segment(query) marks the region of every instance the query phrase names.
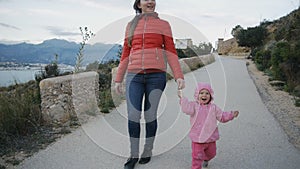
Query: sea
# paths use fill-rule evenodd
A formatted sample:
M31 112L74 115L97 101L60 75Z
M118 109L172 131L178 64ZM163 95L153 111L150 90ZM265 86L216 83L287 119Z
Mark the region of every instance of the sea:
M6 87L12 85L18 84L25 83L31 80L35 80L35 74L39 72L41 70L35 70L29 69L31 70L1 70L0 73L0 86L2 87Z
M0 69L0 87L7 87L11 85L19 84L28 82L31 80L35 80L35 75L40 73L41 72L41 68L36 68L38 67L32 68L27 68L21 67L23 68L18 68ZM63 65L59 65L59 70L61 73L66 72L71 72L75 69L71 66Z

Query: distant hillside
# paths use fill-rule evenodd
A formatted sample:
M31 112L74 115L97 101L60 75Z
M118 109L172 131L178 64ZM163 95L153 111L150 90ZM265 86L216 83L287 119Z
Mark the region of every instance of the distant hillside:
M295 43L299 41L300 41L300 8L298 9L293 11L289 14L286 16L279 18L281 19L276 20L273 22L268 22L267 24L267 28L269 35L269 41L281 41L281 40L290 42L291 43Z
M6 62L29 63L43 63L47 64L54 60L55 54L58 54L58 63L63 64L71 65L75 65L75 59L80 45L74 42L70 42L65 40L55 39L47 40L40 44L33 44L23 43L10 45L0 44L0 62ZM114 44L108 44L98 43L93 45L89 45L89 44L85 46L84 54L84 58L83 65L97 61L101 62L111 60L118 60L118 53L121 47L120 45Z

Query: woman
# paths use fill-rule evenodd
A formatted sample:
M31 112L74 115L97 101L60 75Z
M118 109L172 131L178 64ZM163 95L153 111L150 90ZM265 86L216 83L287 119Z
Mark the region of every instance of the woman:
M160 19L155 11L156 4L156 0L135 0L133 7L135 8L136 14L132 21L127 24L122 54L115 81L115 86L117 93L122 93L122 82L127 70L126 81L126 96L128 116L128 130L130 138L130 157L124 165L124 169L133 169L136 163L145 164L151 160L153 145L157 129L157 111L160 99L166 85L166 75L167 61L170 66L179 89L181 89L185 87L183 74L181 70L173 40L171 28L168 22ZM146 139L143 152L139 161L140 120L141 116L143 101L144 96L144 115L146 123Z

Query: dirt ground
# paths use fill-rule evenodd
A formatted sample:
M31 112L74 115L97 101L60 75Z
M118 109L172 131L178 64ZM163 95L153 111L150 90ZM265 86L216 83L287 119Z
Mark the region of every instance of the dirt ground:
M284 130L287 135L290 142L300 151L300 107L295 107L295 100L293 96L286 92L279 90L269 84L269 77L262 72L257 69L255 65L251 60L247 60L248 66L248 70L249 74L254 82L260 95L262 100L266 106L268 110L272 113Z

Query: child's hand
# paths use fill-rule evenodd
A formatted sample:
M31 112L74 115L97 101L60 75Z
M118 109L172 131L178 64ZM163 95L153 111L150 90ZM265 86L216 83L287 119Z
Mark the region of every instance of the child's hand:
M181 89L178 89L177 93L179 98L182 98L183 97L183 93Z
M239 111L234 111L233 114L235 118L239 115Z

